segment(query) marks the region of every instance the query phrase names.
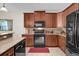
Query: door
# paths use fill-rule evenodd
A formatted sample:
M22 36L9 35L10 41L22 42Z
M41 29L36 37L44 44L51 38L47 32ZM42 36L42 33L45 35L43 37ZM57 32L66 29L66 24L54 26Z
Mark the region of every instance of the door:
M71 45L75 46L75 23L76 15L77 14L73 13L67 16L67 43L71 44Z
M76 43L78 50L79 48L79 13L77 13L77 17L76 26Z
M78 34L78 22L79 20L77 20L76 15L76 11L67 16L67 47L69 51L69 52L74 53L78 53L79 52L78 47L79 46L78 43L79 45L78 41L79 43L78 37L79 39ZM77 25L77 26L76 27L76 25Z

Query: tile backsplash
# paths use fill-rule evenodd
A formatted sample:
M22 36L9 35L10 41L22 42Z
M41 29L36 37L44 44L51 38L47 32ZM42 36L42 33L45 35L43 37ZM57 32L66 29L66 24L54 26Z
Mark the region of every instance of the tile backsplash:
M66 28L44 28L45 33L66 33ZM25 31L26 34L33 34L34 32L34 28L26 28Z
M26 28L25 30L25 34L34 33L33 29L35 28Z

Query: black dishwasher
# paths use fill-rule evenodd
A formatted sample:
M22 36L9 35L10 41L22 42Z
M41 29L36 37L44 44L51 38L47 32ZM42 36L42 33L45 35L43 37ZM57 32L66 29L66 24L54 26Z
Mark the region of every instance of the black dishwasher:
M13 55L18 56L25 56L25 41L23 39L21 42L17 43L14 47L15 54Z

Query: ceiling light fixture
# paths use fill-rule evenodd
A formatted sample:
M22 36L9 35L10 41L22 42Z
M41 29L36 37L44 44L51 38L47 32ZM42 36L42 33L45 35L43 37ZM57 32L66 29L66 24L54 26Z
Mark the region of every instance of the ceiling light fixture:
M1 11L8 12L8 11L5 6L5 3L3 3L3 5L0 10Z

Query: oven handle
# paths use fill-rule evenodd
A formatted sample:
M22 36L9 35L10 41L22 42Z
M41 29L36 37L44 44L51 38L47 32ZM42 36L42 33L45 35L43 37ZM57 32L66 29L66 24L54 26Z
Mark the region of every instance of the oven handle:
M16 51L20 46L20 45L16 47Z

